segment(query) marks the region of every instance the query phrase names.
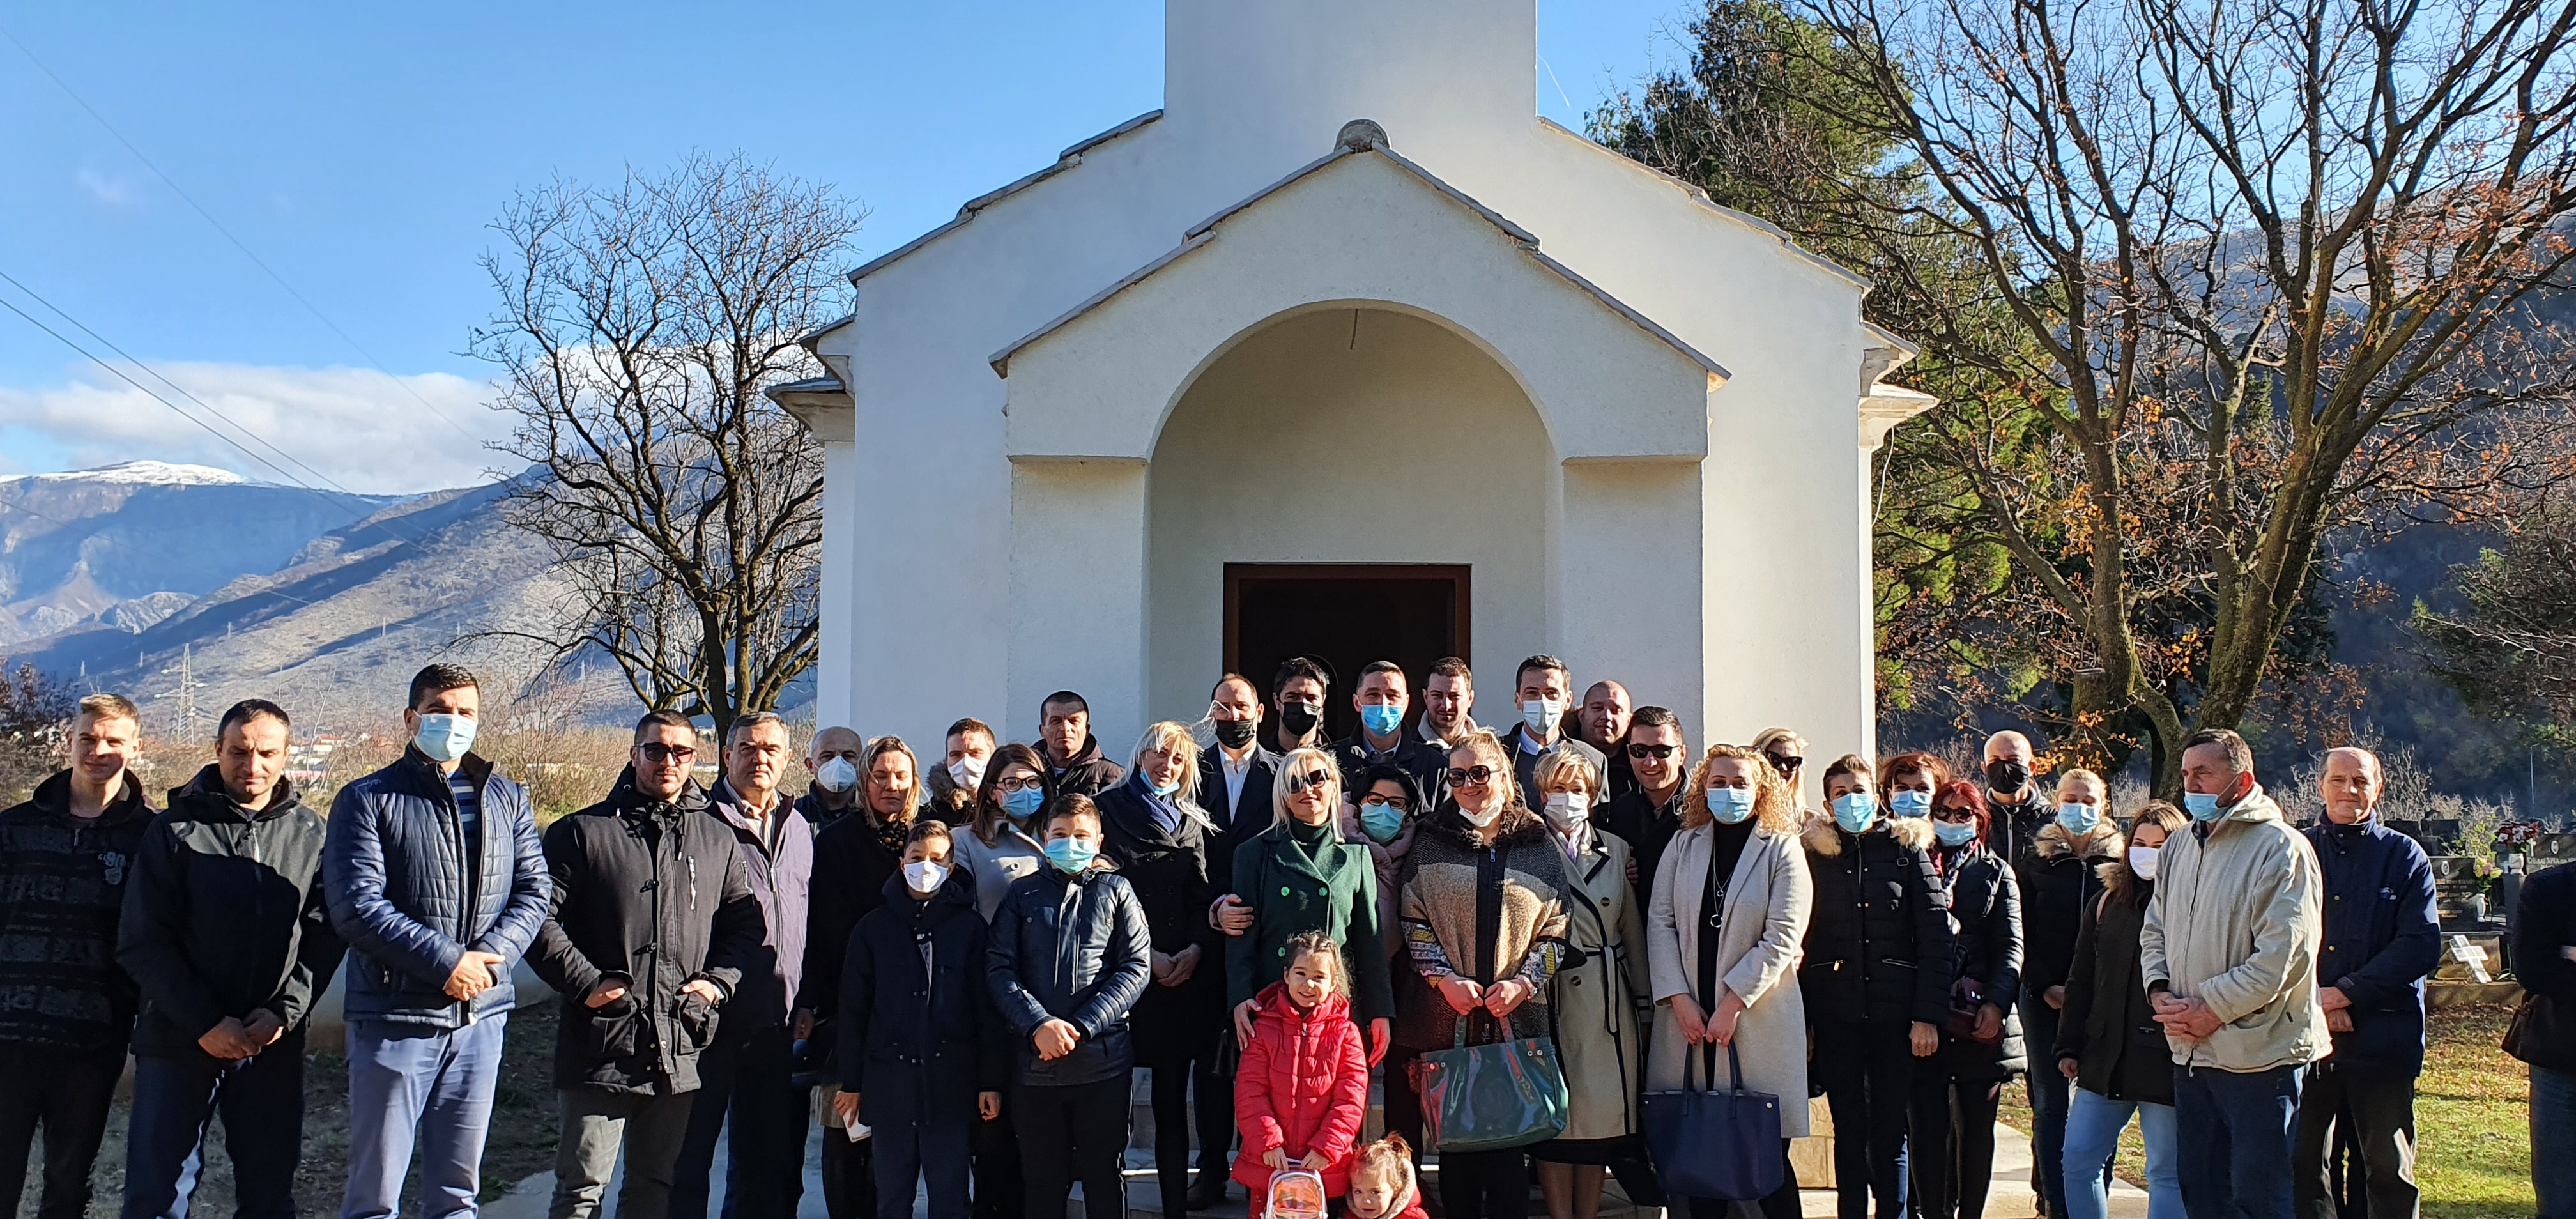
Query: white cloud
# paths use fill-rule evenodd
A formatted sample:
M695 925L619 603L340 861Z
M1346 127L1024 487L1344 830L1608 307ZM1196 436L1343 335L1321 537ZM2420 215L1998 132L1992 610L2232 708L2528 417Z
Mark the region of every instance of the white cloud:
M137 185L133 180L120 176L112 177L91 168L84 167L75 173L75 182L96 201L112 207L127 208L139 206L140 199Z
M143 459L212 465L261 481L327 485L314 471L360 494L408 493L486 482L491 468L512 464L482 442L506 436L512 416L489 408L492 386L439 372L391 378L371 368L302 368L213 363L154 363L153 368L228 418L293 458L293 462L213 418L206 421L287 472L282 473L176 414L153 396L92 366L82 366L63 384L33 388L0 386L0 428L31 432L62 455L51 468L72 469ZM136 378L193 415L205 417L198 405L139 372Z

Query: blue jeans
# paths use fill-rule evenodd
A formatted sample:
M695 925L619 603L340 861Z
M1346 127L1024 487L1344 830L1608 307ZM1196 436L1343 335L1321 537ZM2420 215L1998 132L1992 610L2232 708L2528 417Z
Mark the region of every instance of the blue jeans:
M2181 1192L2191 1219L2293 1219L2295 1209L2291 1167L2302 1069L2294 1065L2247 1073L2179 1067L2175 1069L2176 1116L2180 1131Z
M2120 1136L2133 1112L2137 1115L2143 1136L2150 1197L2148 1219L2185 1219L2178 1155L2176 1110L2171 1106L2113 1099L2081 1088L2073 1088L2064 1137L2063 1179L2069 1183L2064 1219L2106 1219L2108 1198L2103 1178L2116 1153Z
M421 1158L421 1210L426 1219L477 1214L478 1176L502 1060L507 1013L499 1013L447 1032L424 1032L376 1022L351 1023L346 1030L351 1136L341 1219L389 1219L397 1213L406 1173L417 1143Z
M713 1155L720 1135L725 1139L727 1171L720 1214L724 1219L795 1215L802 1195L804 1154L812 1103L811 1089L791 1087L794 1042L788 1029L783 1026L734 1034L719 1033L717 1041L700 1059L701 1087L696 1093L673 1180L670 1219L704 1219L709 1212Z
M2054 1048L2059 1030L2060 1010L2049 1006L2040 993L2025 992L2018 1004L2032 1067L2024 1078L2032 1112L2033 1189L2046 1203L2048 1215L2067 1215L2066 1183L2061 1171L2072 1084L2054 1066Z
M2536 1193L2538 1219L2576 1219L2576 1074L2535 1066L2530 1068L2529 1132L2531 1174Z
M137 1056L127 1152L128 1162L122 1219L183 1219L199 1178L201 1143L210 1120L220 1111L234 1171L237 1219L294 1219L293 1177L301 1154L304 1076L304 1029L297 1028L238 1066L199 1053L186 1058Z

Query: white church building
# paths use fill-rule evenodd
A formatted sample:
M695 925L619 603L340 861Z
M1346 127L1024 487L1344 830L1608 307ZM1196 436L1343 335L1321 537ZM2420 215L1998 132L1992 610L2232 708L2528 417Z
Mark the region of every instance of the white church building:
M1691 188L1535 115L1535 0L1168 0L1165 106L1069 147L1055 163L963 205L954 220L853 271L854 313L806 339L828 374L772 391L825 446L827 477L818 721L935 744L948 719L977 714L1015 740L1033 739L1043 695L1063 687L1086 695L1103 748L1117 761L1149 720L1200 718L1218 674L1238 668L1265 688L1280 658L1312 653L1341 675L1328 707L1335 736L1349 731L1346 684L1367 659L1397 658L1418 684L1432 659L1456 653L1477 668L1482 722L1510 722L1512 670L1529 653L1564 656L1580 688L1605 676L1678 713L1698 743L1790 724L1826 756L1874 748L1870 458L1888 429L1933 399L1880 381L1913 350L1861 318L1866 282Z

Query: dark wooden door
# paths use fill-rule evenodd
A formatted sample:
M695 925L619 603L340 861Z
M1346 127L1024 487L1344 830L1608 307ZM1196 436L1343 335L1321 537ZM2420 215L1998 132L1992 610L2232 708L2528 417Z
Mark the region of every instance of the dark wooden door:
M1413 699L1408 725L1419 719L1421 685L1430 666L1448 655L1470 661L1470 568L1466 565L1290 564L1228 563L1225 568L1224 665L1253 679L1267 700L1277 667L1293 655L1319 660L1334 679L1325 706L1326 733L1335 740L1355 733L1358 719L1348 697L1362 667L1375 660L1393 660L1404 667Z

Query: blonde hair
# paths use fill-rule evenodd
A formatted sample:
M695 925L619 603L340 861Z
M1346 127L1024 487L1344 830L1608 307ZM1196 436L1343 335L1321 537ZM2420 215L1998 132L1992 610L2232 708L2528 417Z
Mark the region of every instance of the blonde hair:
M1763 730L1753 738L1749 748L1756 752L1767 752L1771 745L1785 741L1790 743L1796 752L1803 755L1809 747L1809 742L1794 730L1786 727L1771 727Z
M902 739L890 733L876 738L866 744L857 763L862 785L867 783L875 762L888 753L899 753L911 764L915 774L915 783L907 798L907 805L899 819L908 821L920 807L925 793L921 778L921 769L917 755Z
M1273 810L1273 826L1285 825L1294 819L1288 807L1289 796L1287 780L1291 775L1307 773L1305 766L1309 764L1325 770L1333 795L1325 803L1337 815L1341 795L1342 779L1339 765L1326 750L1309 746L1294 750L1285 755L1274 772L1271 791Z
M1762 753L1754 748L1721 743L1708 746L1689 785L1689 794L1681 811L1681 825L1686 831L1715 821L1706 801L1711 763L1722 758L1742 761L1751 773L1754 793L1754 821L1759 828L1785 834L1796 831L1803 816L1785 782Z
M1534 766L1531 786L1542 794L1567 778L1569 770L1583 780L1586 793L1598 800L1603 794L1603 779L1588 757L1571 749L1555 749L1543 754Z
M2092 783L2096 792L2107 802L2108 796L2108 786L2099 775L2088 769L2076 768L2061 772L2054 789L2057 798L2062 801L2070 784L2080 781L2084 781Z
M1173 720L1150 724L1138 740L1131 756L1131 770L1142 772L1146 754L1176 747L1183 764L1178 784L1170 798L1176 804L1195 809L1195 796L1200 780L1198 747L1189 727Z
M1348 1175L1354 1181L1364 1174L1390 1174L1391 1183L1401 1188L1412 1184L1412 1149L1400 1133L1390 1131L1383 1139L1363 1146L1355 1154ZM1401 1204L1407 1200L1400 1194L1392 1201Z
M1480 727L1449 746L1445 757L1453 758L1460 752L1470 752L1494 762L1495 779L1503 784L1506 805L1526 805L1512 763L1512 756L1492 729Z

